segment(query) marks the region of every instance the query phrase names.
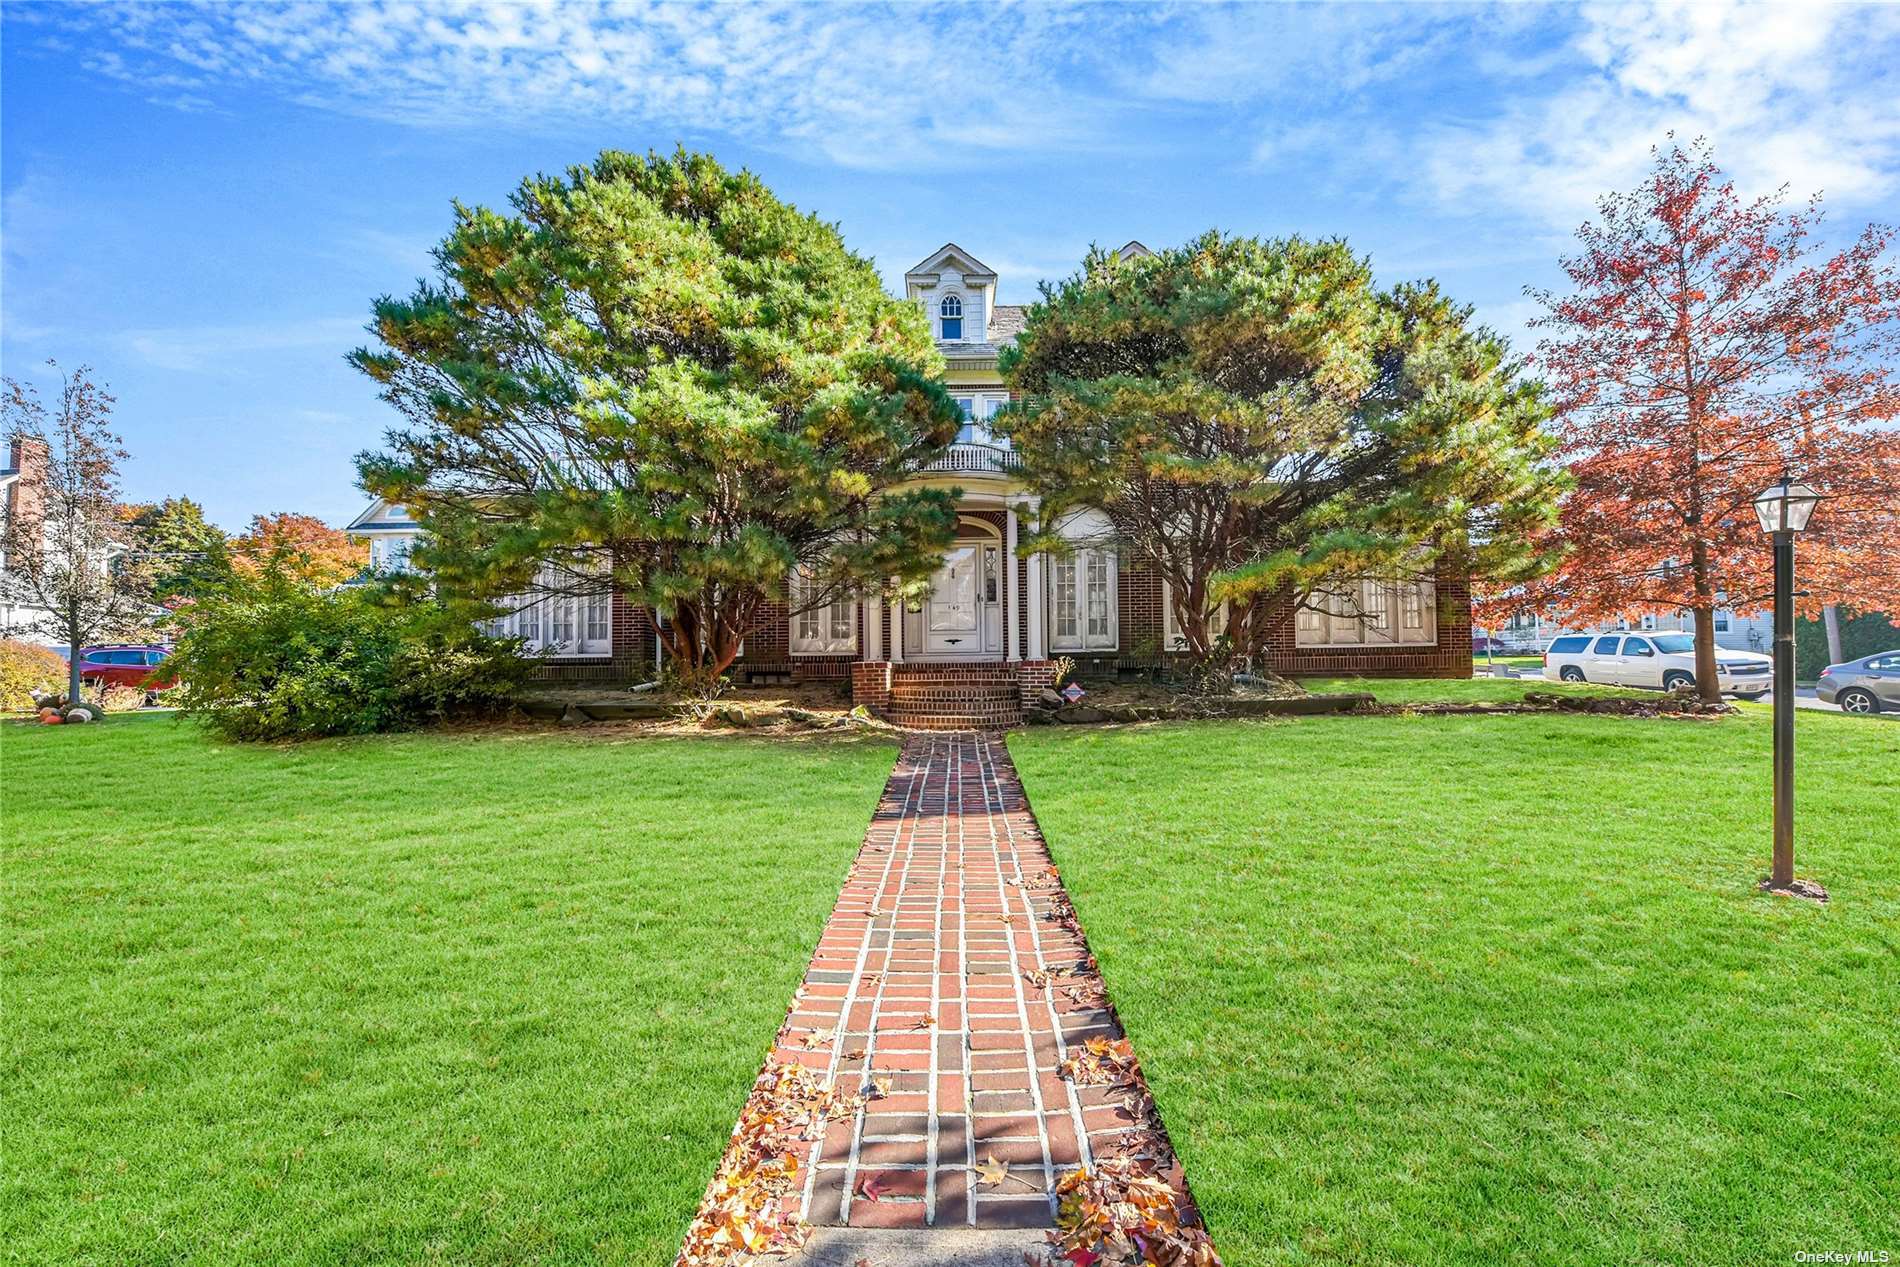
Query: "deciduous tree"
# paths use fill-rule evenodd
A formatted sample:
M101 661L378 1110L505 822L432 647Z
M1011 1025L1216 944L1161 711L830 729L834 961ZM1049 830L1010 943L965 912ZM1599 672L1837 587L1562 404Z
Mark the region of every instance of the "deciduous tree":
M230 551L234 568L242 575L256 577L269 565L308 587L323 588L338 585L361 574L368 564L368 544L311 516L290 512L254 516L248 531L231 540Z
M1788 470L1827 495L1799 544L1800 609L1812 615L1828 602L1879 608L1900 592L1900 436L1889 426L1900 410L1900 279L1886 253L1894 230L1870 225L1844 250L1828 255L1815 240L1822 217L1818 197L1790 212L1781 193L1745 200L1721 174L1705 142L1657 149L1651 173L1641 187L1600 199L1597 219L1579 229L1580 252L1562 261L1572 293L1529 292L1545 306L1538 360L1552 387L1563 451L1577 484L1562 506L1560 532L1568 552L1563 566L1544 581L1506 599L1505 605L1540 604L1578 622L1683 608L1694 612L1698 687L1705 698L1718 698L1713 620L1716 608L1758 606L1771 589L1773 555L1750 507L1755 495Z
M205 518L202 506L189 497L180 497L130 508L132 527L142 536L145 552L150 557L155 599L195 599L207 595L230 579L232 567L226 534Z
M1377 291L1368 264L1340 241L1260 240L1210 232L1180 248L1130 259L1094 250L1076 274L1042 293L1017 344L1002 357L1003 373L1027 398L1003 417L1045 511L1030 548L1063 548L1050 526L1081 505L1103 509L1117 541L1165 578L1190 650L1205 656L1222 631L1209 629L1207 615L1229 601L1227 633L1235 646L1253 646L1259 599L1289 586L1315 602L1337 577L1427 571L1441 554L1477 575L1522 579L1545 564L1526 543L1552 516L1555 487L1538 388L1520 377L1506 347L1430 283Z
M373 329L386 349L353 354L409 423L360 466L369 489L411 507L432 535L414 557L444 591L490 600L529 590L542 564L570 591L615 586L664 615L663 637L675 669L703 678L724 671L796 567L809 573L808 605L929 573L954 534L954 503L945 491L897 491L894 486L944 449L960 421L921 313L886 294L872 263L847 251L834 227L779 201L755 176L682 151L670 157L604 153L593 165L524 181L512 198L513 214L457 205L455 228L436 252L440 275L407 298L378 301Z
M32 385L7 378L0 404L7 434L19 434L44 447L44 461L4 524L5 582L32 604L51 611L31 631L64 641L69 648L68 700L80 697L79 647L105 639L135 636L151 623L150 578L137 547L139 542L119 500L119 466L128 455L110 426L113 398L83 365L69 374L61 371L58 404L50 413Z

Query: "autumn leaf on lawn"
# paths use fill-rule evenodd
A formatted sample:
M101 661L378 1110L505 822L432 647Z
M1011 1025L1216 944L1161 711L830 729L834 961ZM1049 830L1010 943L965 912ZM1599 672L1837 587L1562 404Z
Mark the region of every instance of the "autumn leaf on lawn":
M977 1185L998 1186L1009 1177L1009 1163L996 1159L993 1154L982 1162L971 1168L976 1177Z

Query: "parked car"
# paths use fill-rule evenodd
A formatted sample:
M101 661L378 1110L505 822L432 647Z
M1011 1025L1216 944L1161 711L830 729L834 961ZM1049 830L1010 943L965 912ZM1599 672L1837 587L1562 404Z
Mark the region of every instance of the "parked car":
M1544 653L1543 677L1552 681L1587 682L1667 690L1695 682L1694 640L1691 634L1671 632L1622 632L1598 635L1568 635L1555 639ZM1772 658L1763 653L1716 649L1719 689L1746 699L1758 699L1770 690L1772 683Z
M1900 651L1890 651L1827 667L1822 672L1816 684L1816 695L1822 702L1836 704L1843 712L1865 714L1900 710Z
M81 648L79 667L82 682L91 685L110 685L145 688L152 692L167 689L176 683L176 676L165 672L163 666L170 653L167 647L142 644L109 644Z

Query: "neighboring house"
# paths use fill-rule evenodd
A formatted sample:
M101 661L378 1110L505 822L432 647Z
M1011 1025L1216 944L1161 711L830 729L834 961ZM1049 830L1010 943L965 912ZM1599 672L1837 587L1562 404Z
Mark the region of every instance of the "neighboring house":
M5 553L6 528L21 514L31 514L45 477L49 451L44 439L16 436L9 441L6 466L0 470L0 637L54 645L56 640L43 629L34 630L32 626L51 617L53 613L28 597L12 574Z
M1694 619L1692 613L1681 611L1662 615L1645 615L1577 627L1547 619L1543 614L1522 613L1496 629L1475 629L1476 634L1496 638L1501 651L1540 653L1553 639L1566 633L1598 633L1629 629L1694 632ZM1772 642L1772 615L1767 612L1742 613L1719 608L1714 615L1716 645L1721 649L1768 651Z
M790 616L796 602L780 605L748 640L732 671L738 679L851 679L858 699L881 707L905 696L907 684L932 682L936 696L955 695L961 681L975 695L1030 693L1051 678L1053 657L1072 657L1083 677L1154 666L1183 643L1159 577L1137 559L1097 543L1109 534L1099 511L1074 515L1062 531L1081 544L1071 555L1015 558L1024 515L1038 503L1019 477L1019 459L989 423L1011 396L997 370L998 353L1023 330L1025 308L996 302L997 275L954 242L946 245L905 273L905 294L926 313L947 366L945 382L964 410L965 423L946 454L916 475L916 484L961 489L958 539L936 573L929 594L910 602L845 601ZM1468 578L1442 572L1413 581L1366 581L1318 611L1297 610L1290 593L1272 599L1266 635L1253 651L1256 665L1281 673L1470 676L1472 646ZM644 610L607 596L542 600L507 618L502 627L550 656L550 676L607 679L635 673L656 662L655 637ZM347 528L370 540L373 560L396 567L419 531L399 508L377 503ZM1146 254L1146 248L1131 241L1122 254Z

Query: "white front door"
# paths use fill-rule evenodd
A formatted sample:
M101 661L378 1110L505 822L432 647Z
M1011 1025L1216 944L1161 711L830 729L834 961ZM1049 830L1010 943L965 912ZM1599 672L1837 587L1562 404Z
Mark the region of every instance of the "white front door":
M1001 550L995 543L960 542L947 555L933 577L931 593L916 609L905 611L905 641L910 653L927 658L963 660L1000 659L1002 655Z
M981 649L981 626L979 604L980 551L978 546L960 544L951 550L933 577L931 594L925 605L925 652L932 655L977 654Z

